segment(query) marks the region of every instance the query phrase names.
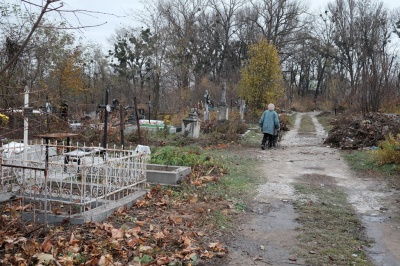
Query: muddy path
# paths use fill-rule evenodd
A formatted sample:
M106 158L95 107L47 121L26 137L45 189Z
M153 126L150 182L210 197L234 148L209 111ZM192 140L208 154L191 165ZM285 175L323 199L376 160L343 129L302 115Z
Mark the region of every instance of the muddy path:
M284 135L279 147L271 150L254 150L246 155L256 158L261 161L263 174L268 182L258 187L258 193L237 228L228 246L229 255L218 265L307 265L298 253L297 232L296 227L300 226L295 220L297 215L292 203L295 199L294 182L317 182L322 186L333 183L347 193L349 202L353 206L364 225L366 234L374 242L366 251L374 265L400 265L400 231L399 220L391 217L399 217L398 210L393 207L400 204L392 201L399 196L399 192L389 187L381 180L377 180L372 177L358 177L351 171L338 150L326 146L322 143L326 137L326 133L316 118L317 113L298 113L293 128ZM310 115L317 131L304 134L298 132L301 119L305 115ZM313 176L318 177L307 180L306 176Z

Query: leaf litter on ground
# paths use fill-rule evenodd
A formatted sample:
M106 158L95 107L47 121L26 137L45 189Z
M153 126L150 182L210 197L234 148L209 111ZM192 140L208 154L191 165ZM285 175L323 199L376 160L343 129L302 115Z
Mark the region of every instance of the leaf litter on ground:
M233 213L229 203L218 195L210 196L202 190L211 182L219 182L219 176L210 175L212 168L207 175L200 175L195 173L185 181L185 186L191 187L184 191L180 188L155 186L151 188L143 198L138 200L132 208L128 209L121 207L113 215L103 222L89 222L79 225L73 225L66 222L64 224L46 227L46 232L42 225L23 221L19 213L21 208L17 202L3 204L3 213L0 219L0 265L7 265L84 265L195 265L196 261L225 256L227 251L220 239L221 234L214 220L213 213L221 211L226 214Z

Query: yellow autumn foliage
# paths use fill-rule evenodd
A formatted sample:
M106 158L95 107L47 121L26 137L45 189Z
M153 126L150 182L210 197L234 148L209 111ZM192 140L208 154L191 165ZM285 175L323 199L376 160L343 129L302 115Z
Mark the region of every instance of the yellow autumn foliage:
M76 50L72 52L71 56L67 57L59 66L52 71L52 76L57 78L59 82L59 90L67 94L77 94L81 93L85 91L85 86L84 81L82 75L82 67L79 61L79 52L80 51Z
M241 79L239 83L239 94L248 101L249 105L258 108L256 109L261 109L270 102L275 102L280 97L284 96L284 89L282 85L282 71L276 47L268 42L265 38L259 42L249 47L249 57L241 71Z
M396 164L398 168L399 167L400 161L400 133L395 136L391 134L389 134L383 142L382 140L379 144L379 149L376 150L371 152L373 158L378 165L391 164Z
M9 119L10 118L6 115L0 113L0 125L6 125L8 123Z

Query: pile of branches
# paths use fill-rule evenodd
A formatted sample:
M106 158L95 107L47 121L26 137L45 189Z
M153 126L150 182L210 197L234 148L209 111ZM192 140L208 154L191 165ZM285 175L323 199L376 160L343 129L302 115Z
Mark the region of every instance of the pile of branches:
M394 136L400 133L400 116L398 115L375 113L369 113L363 116L358 114L348 115L343 115L330 122L333 127L329 132L328 136L324 143L332 146L333 147L344 149L361 149L361 148L378 146L380 141L383 141L390 134Z

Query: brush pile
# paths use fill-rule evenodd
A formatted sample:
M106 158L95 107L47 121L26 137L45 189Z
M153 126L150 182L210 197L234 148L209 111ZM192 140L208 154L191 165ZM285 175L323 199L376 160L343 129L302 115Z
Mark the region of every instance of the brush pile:
M378 146L380 141L386 140L384 138L390 134L394 136L400 133L400 115L376 113L369 113L364 116L356 114L347 115L343 115L331 121L332 128L329 133L327 138L324 143L332 146L333 147L344 149L360 149L362 148Z

